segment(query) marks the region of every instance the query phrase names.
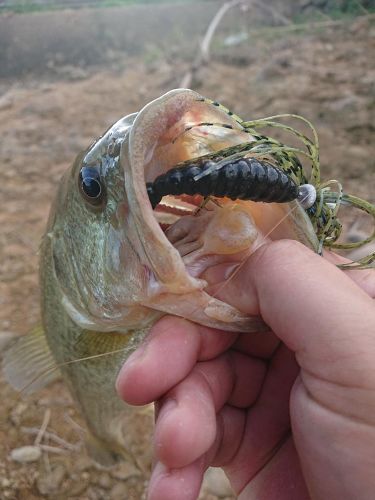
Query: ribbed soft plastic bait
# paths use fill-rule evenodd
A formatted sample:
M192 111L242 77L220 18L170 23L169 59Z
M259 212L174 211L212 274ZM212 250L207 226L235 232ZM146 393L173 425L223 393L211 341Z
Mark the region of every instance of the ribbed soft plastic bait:
M186 194L191 195L199 194L203 196L227 197L233 200L237 199L268 202L289 202L297 198L299 194L298 185L280 169L267 162L261 162L254 158L241 158L233 161L227 160L220 169L214 170L208 176L200 176L213 164L212 160L176 167L157 177L154 182L147 184L147 190L153 208L161 201L162 197L169 194L176 195Z

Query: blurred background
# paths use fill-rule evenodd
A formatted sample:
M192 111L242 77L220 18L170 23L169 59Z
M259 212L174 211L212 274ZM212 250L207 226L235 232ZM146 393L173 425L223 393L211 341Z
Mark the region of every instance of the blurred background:
M25 334L39 321L38 248L52 199L61 175L79 153L122 116L137 111L151 100L176 87L187 86L214 100L218 100L243 118L250 119L281 113L295 113L305 116L316 126L321 142L322 179L340 179L346 191L375 202L375 148L374 144L375 84L375 0L293 0L245 1L189 0L182 1L77 0L0 1L0 349L15 335ZM33 396L22 398L0 379L0 499L141 499L148 476L127 463L109 471L98 469L87 456L83 444L80 418L63 383L58 382ZM33 444L43 421L48 425L43 441L42 457L30 462L12 460L12 452L22 446ZM226 482L218 472L211 471L202 490L201 499L233 498ZM140 422L138 432L143 435L138 453L145 470L149 465L149 436L146 431L151 417L146 411ZM361 218L350 212L342 216L347 226L362 229Z

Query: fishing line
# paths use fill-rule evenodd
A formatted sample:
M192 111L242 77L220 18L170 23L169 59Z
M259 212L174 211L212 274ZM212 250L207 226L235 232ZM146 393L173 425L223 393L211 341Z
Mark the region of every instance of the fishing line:
M21 395L24 392L37 381L47 375L65 366L92 359L100 358L105 356L122 352L126 350L128 346L122 348L107 352L89 356L68 361L55 365L47 369L35 377L25 386L20 390Z
M223 289L228 283L228 282L234 278L246 263L254 252L253 252L248 256L236 267L232 273L226 280L212 296L212 298L216 298L217 296ZM292 214L292 212L298 208L298 205L295 205L264 235L261 236L264 242L283 222ZM308 194L307 196L301 200L304 201L308 198ZM258 248L264 244L262 243Z

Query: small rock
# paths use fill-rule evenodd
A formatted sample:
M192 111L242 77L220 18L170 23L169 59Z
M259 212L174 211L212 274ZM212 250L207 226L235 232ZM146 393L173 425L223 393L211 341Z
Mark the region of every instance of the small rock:
M78 480L72 482L68 490L64 490L64 499L76 498L77 497L82 498L84 493L85 493L89 484L89 480L84 480L81 478ZM72 476L69 478L72 479Z
M9 109L13 107L14 102L14 98L10 96L5 95L0 98L0 111Z
M16 405L16 406L12 411L10 417L12 424L16 425L16 426L20 424L22 416L22 414L26 411L28 407L26 403L25 402L21 402Z
M97 484L104 489L108 489L111 487L112 481L110 475L107 473L103 473L99 476Z
M115 484L112 489L111 489L109 494L111 500L123 500L127 498L128 494L128 488L126 484L121 482Z
M1 484L2 488L6 488L10 486L11 483L9 479L5 478L3 478L1 482Z
M117 479L125 481L131 477L137 476L141 475L141 472L133 465L127 462L124 462L120 464L112 471L111 472L111 476Z
M10 454L10 458L14 461L21 463L26 463L38 461L41 456L41 451L39 447L35 446L24 446L17 448L13 449Z
M66 469L62 464L58 464L60 465L55 466L52 471L45 474L39 476L37 480L37 487L39 491L42 495L47 495L53 492L58 491L63 481L66 474Z
M89 457L85 456L81 456L79 457L78 457L75 463L75 470L79 471L79 472L91 469L94 465L94 462Z
M233 491L231 487L228 479L225 474L223 470L219 468L211 468L206 472L203 486L204 490L208 493L212 494L219 498L229 497L233 497Z

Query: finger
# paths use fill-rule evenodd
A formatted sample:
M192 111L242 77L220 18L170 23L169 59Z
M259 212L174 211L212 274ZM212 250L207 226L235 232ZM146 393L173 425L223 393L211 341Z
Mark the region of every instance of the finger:
M165 402L161 406L155 428L155 454L160 461L172 468L179 468L193 462L206 453L214 443L216 436L216 414L228 400L231 405L242 407L250 406L257 399L266 371L266 363L256 359L252 360L242 354L233 351L227 353L212 361L198 363L190 375L167 394Z
M225 405L217 414L217 433L215 442L206 455L207 464L216 467L224 467L231 464L239 449L243 441L246 423L247 410L236 408L229 405Z
M223 286L226 287L226 281L231 279L235 276L237 272L240 272L244 262L230 266L224 264L220 264L211 267L206 270L202 277L210 283L210 287L207 289L209 293L216 296ZM375 269L364 269L358 270L352 269L340 270L345 274L367 293L370 297L375 298ZM340 264L346 264L352 261L330 250L325 250L323 254L324 258L336 266Z
M212 295L225 300L231 292L235 293L235 289L238 281L237 273L241 274L243 265L239 266L236 264L230 267L224 264L219 264L208 269L203 276L211 285L209 291ZM265 359L269 359L278 347L280 340L273 332L268 332L248 335L240 335L234 345L237 349L252 356L256 356ZM361 270L352 270L342 271L371 297L375 298L375 270L371 269ZM325 251L324 256L328 261L335 265L347 263L352 261L331 251ZM240 309L242 304L236 304ZM232 279L233 284L229 284ZM245 295L247 291L245 288Z
M341 271L328 262L295 241L281 240L264 246L254 253L238 273L220 290L219 297L249 314L261 314L266 322L278 336L290 349L296 352L299 362L303 368L326 379L334 379L340 383L355 383L355 376L363 379L365 372L372 373L375 344L375 338L372 333L375 325L375 309L372 299Z
M154 432L154 453L157 458L168 467L174 469L186 466L201 457L213 444L216 434L216 415L214 402L208 386L204 378L195 373L193 373L168 394L160 409Z
M265 332L248 334L239 335L233 346L236 349L247 354L264 359L269 359L278 347L280 340L274 333L270 331ZM225 289L229 290L228 285L230 281L237 272L241 272L242 263L239 268L238 263L230 266L226 264L220 264L213 266L206 270L202 277L208 281L211 285L207 288L207 292L214 297L228 296ZM237 297L241 290L235 290L230 285L230 289ZM237 304L237 308L241 308L241 304Z
M166 466L159 462L156 464L151 477L148 492L148 500L196 500L198 497L203 478L205 467L203 461L197 461L180 469L168 469Z
M239 352L230 350L227 355L233 372L234 382L229 397L225 399L228 404L238 408L249 408L257 399L265 377L268 365L259 359L252 358ZM210 385L213 388L214 379ZM221 384L221 380L219 379L218 383ZM216 377L216 373L212 374Z
M198 496L204 473L208 466L221 467L231 462L241 444L245 428L246 411L226 405L220 411L217 416L217 424L218 430L215 442L209 451L194 462L184 467L178 469L174 468L169 468L160 462L157 462L152 474L150 482L148 500L174 500L177 498L183 500L195 500Z
M270 359L276 351L280 344L280 340L271 330L266 332L258 333L253 333L250 335L246 333L239 335L232 348L237 350L252 357L256 357L265 360Z
M295 449L292 438L289 436L282 444L275 454L271 457L268 463L258 472L253 480L249 482L239 495L239 500L243 500L252 498L256 499L279 500L307 500L312 499L308 492L301 470L299 458Z
M118 375L116 386L119 395L130 404L142 405L158 399L172 387L184 378L188 374L199 359L208 359L216 356L227 349L229 345L235 341L237 335L229 332L223 332L200 326L176 317L164 317L153 327L146 342L135 352L129 358Z
M364 269L360 270L352 269L348 269L343 271L350 278L367 293L370 297L375 298L375 269ZM324 256L328 261L336 265L341 264L346 264L351 262L351 260L341 256L331 251L325 251Z
M266 377L263 383L261 392L254 405L250 407L247 413L245 429L241 442L232 463L227 465L226 469L232 478L232 484L236 491L241 490L246 482L260 470L261 470L278 448L290 429L289 399L293 385L299 372L299 368L295 360L295 355L282 344L275 354L269 366ZM237 464L243 464L240 469Z

